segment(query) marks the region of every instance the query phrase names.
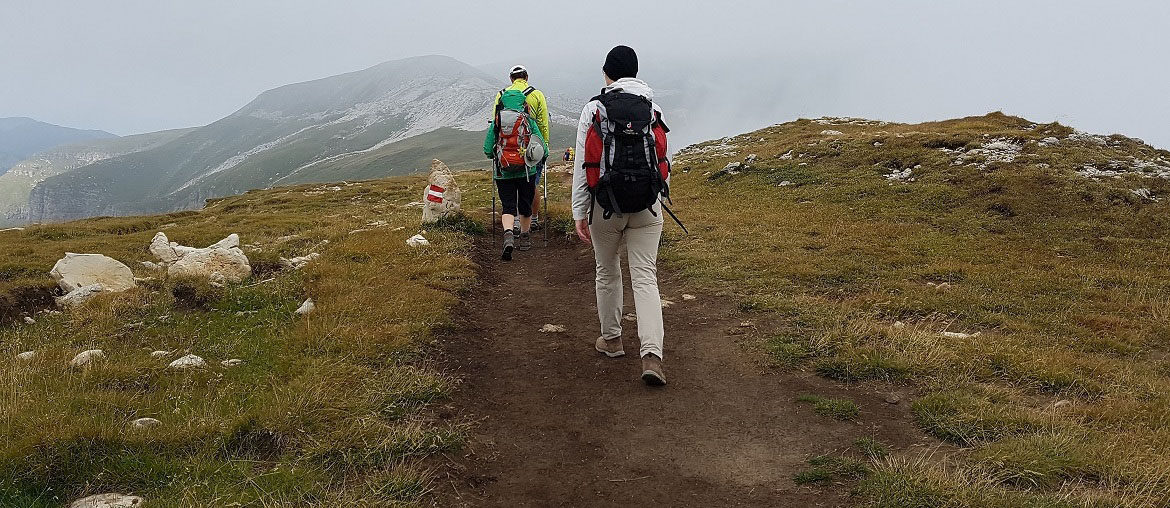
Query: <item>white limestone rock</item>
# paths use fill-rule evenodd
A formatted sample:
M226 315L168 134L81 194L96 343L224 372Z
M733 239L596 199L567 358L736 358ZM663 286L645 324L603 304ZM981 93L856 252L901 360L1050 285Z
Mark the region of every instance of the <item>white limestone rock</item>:
M74 308L83 304L94 296L107 290L102 284L93 284L91 285L83 286L75 289L63 296L55 298L56 304L60 307L68 309Z
M431 172L428 179L428 184L423 194L422 220L423 224L433 223L443 218L458 214L461 209L461 192L450 169L440 160L434 159L431 164Z
M36 324L36 320L33 318L29 316L24 316L23 319L24 322L29 325L33 325Z
M425 246L429 245L429 241L424 237L420 234L416 234L405 241L407 245L413 247L418 247Z
M163 358L169 356L174 353L171 351L157 350L151 352L150 355L153 358Z
M31 361L35 359L37 355L37 351L26 351L16 355L15 359L22 361Z
M246 279L251 273L250 261L239 247L239 236L234 233L214 244L205 248L197 248L182 246L168 240L164 233L157 232L151 244L151 252L165 263L169 263L167 270L168 275L174 277L190 276L208 278L220 284L228 282L235 283Z
M143 505L145 500L141 497L116 493L106 493L89 496L75 501L69 505L69 508L136 508Z
M545 324L540 330L540 332L545 333L563 333L566 331L566 327L564 325L550 324Z
M103 350L99 349L90 349L77 354L70 362L70 367L83 367L95 363L96 361L105 357Z
M110 257L99 254L88 254L66 253L62 259L58 260L50 272L50 276L55 280L60 288L67 293L81 287L100 283L107 291L122 291L136 287L133 274L126 265Z
M234 359L223 360L221 363L222 366L227 368L239 366L243 365L247 362L241 359L232 358Z
M165 233L160 231L156 233L151 242L148 250L163 263L168 264L178 260L179 256L174 247L169 241Z
M131 422L131 426L135 428L146 428L161 425L161 421L154 418L145 417L143 418L139 418Z
M307 255L290 258L280 257L280 265L285 269L298 270L304 267L312 261L320 257L318 253L314 252Z
M167 367L172 369L183 370L205 368L207 365L204 359L194 354L189 354L171 362Z
M310 298L305 300L302 304L294 313L297 315L306 315L314 311L316 307L314 302L312 298Z

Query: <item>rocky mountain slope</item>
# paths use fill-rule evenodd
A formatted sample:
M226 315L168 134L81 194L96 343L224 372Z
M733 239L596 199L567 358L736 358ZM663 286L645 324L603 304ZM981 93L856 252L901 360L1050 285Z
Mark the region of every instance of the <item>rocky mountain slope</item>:
M95 139L114 138L118 136L104 131L76 129L46 123L23 117L12 117L8 118L0 118L0 176L20 161L33 154L63 144Z
M115 138L99 139L59 146L33 155L15 164L9 172L0 175L0 228L27 223L29 194L37 184L51 177L111 158L154 148L178 138L193 129L177 129Z
M122 215L197 208L208 198L232 195L251 189L304 182L345 180L408 173L424 169L434 154L422 154L415 147L444 147L444 157L455 167L482 160L482 130L487 126L492 95L507 83L448 57L428 56L387 62L361 71L281 87L265 92L235 113L155 148L98 162L78 172L51 177L35 187L30 196L29 219L38 223L97 215ZM566 145L569 134L566 129L558 129L552 146ZM565 111L553 110L553 118L567 118Z

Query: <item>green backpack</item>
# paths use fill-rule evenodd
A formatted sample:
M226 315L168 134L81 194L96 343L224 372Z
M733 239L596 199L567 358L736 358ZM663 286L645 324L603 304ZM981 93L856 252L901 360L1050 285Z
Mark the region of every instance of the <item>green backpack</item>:
M527 104L526 99L535 89L531 86L523 90L503 89L495 106L495 113L492 127L495 139L493 151L497 175L507 172L527 175L529 168L534 167L542 160L546 149L538 125ZM533 136L537 142L533 143Z

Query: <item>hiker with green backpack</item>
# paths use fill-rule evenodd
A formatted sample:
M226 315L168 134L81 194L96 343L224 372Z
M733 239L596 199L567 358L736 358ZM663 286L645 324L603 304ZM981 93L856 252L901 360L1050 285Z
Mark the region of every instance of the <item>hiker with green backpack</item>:
M501 222L504 230L502 259L510 262L514 250L528 251L532 246L531 233L534 199L547 157L547 145L549 134L549 115L546 99L543 93L528 85L528 72L524 66L518 65L510 70L509 77L513 84L498 93L494 102L492 119L485 137L484 152L494 163L493 179L502 204ZM518 217L520 229L518 240L513 228Z

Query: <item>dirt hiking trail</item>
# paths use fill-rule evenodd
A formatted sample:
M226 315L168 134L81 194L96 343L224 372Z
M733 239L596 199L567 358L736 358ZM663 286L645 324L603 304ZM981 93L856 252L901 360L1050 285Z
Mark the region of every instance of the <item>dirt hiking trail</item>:
M886 391L872 385L844 386L803 372L781 372L764 367L741 342L756 329L740 325L751 317L739 313L732 302L691 286L660 266L660 293L675 303L664 309L666 387L647 387L642 382L635 321L623 321L626 356L610 359L592 349L599 331L594 298L593 252L579 241L553 237L546 248L535 233L533 250L515 253L515 261L502 262L491 238L483 237L476 248L481 280L462 305L459 328L440 340L443 367L462 379L448 408L473 424L469 444L439 467L430 503L439 506L842 506L851 504L846 486L799 486L792 480L810 457L849 449L857 438L871 436L897 450L927 442L911 423L905 403L886 403ZM800 394L849 397L862 407L857 422L840 422L816 414L810 406L793 401ZM626 313L633 313L629 275L625 272ZM541 333L544 324L565 325L565 333Z

